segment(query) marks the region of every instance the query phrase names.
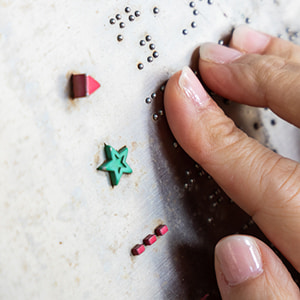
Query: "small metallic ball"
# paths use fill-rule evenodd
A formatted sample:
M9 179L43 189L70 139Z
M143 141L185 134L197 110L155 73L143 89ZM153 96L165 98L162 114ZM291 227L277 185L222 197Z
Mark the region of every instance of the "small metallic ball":
M164 114L163 110L159 110L158 113L160 116L163 116Z
M147 42L150 42L152 38L150 35L147 35L145 38Z
M156 14L160 13L159 12L159 8L158 7L154 7L153 9L153 13Z
M192 8L196 7L195 6L195 2L191 1L193 2L190 2L189 6Z
M110 24L112 24L112 25L116 23L116 20L113 18L110 19Z
M150 56L147 58L147 60L149 63L153 62L153 58L154 57Z
M140 46L145 46L146 44L145 40L140 40Z
M191 25L192 28L196 28L197 26L196 22L192 22Z
M128 19L130 20L128 21L132 21L131 22L135 20L135 16L134 15L130 15Z
M224 40L220 39L218 42L219 45L224 45Z
M117 14L116 17L117 20L121 20L121 18L122 18L120 14Z
M152 103L152 99L148 97L145 99L145 101L147 104L151 104Z
M198 15L199 13L199 12L196 8L193 12L194 15Z
M153 52L153 57L156 58L159 56L159 53L156 51Z
M150 50L154 50L156 48L155 43L154 45L153 43L149 45Z
M182 35L187 35L188 34L188 30L187 29L183 29L182 33L184 34Z
M130 7L126 7L125 10L126 13L128 13L132 10L131 9Z
M208 0L208 4L213 4L213 0Z
M163 92L165 91L165 85L163 85L160 87L160 91Z
M125 26L126 26L124 22L121 22L119 25L120 28L125 28Z
M140 62L137 66L139 70L142 70L144 67L145 66L141 63Z
M140 11L135 11L135 15L136 17L140 17L141 13Z
M118 35L117 38L117 40L120 42L124 40L122 39L124 39L122 35Z
M153 114L153 120L156 121L160 118L159 117L158 114Z
M153 99L157 97L157 94L156 93L152 93L151 96L152 100Z
M251 23L251 19L249 17L245 19L245 21L248 25L249 24Z

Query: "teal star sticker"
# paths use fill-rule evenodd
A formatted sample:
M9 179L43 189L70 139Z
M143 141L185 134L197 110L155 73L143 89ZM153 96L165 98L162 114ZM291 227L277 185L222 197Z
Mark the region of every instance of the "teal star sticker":
M97 170L106 171L110 172L109 173L112 186L117 186L123 173L127 173L128 174L132 173L132 170L126 161L128 153L128 148L125 146L118 151L115 150L112 146L106 145L105 146L105 150L106 158L107 160L97 168Z

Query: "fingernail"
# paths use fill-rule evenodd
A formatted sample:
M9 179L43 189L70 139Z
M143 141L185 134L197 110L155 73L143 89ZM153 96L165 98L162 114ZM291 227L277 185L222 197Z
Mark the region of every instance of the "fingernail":
M245 25L241 25L234 30L232 38L232 43L234 47L238 48L242 51L245 51L249 53L259 53L265 50L271 39L271 37L265 34L252 29L249 27Z
M220 265L221 270L229 286L234 286L242 283L251 278L254 278L260 275L263 271L262 260L261 256L260 251L255 241L251 238L247 236L242 236L231 236L224 239L219 242L216 247L215 252L216 257Z
M201 59L209 62L213 62L221 64L229 63L235 60L243 55L244 54L234 49L223 46L216 44L210 43L206 43L200 46L200 57Z
M203 106L208 102L209 98L208 94L207 93L203 87L198 79L190 68L186 66L186 67L183 68L178 82L179 86L187 98L193 101L193 102L199 106Z

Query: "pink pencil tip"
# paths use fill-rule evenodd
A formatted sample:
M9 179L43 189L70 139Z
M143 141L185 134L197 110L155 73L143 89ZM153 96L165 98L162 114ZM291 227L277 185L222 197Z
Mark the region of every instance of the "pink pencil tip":
M90 95L96 91L100 86L100 84L92 77L91 76L87 76L87 95Z

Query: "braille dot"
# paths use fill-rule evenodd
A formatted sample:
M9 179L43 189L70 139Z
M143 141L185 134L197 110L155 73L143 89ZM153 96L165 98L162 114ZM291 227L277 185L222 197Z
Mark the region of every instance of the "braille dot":
M145 100L145 101L147 104L151 104L152 103L152 99L149 97L148 96Z
M153 114L153 120L156 121L160 118L159 117L158 114Z
M185 29L182 31L183 35L187 35L188 34L188 30L186 29Z
M195 7L195 2L191 1L193 2L190 2L189 6L193 8Z
M156 48L155 44L150 44L149 46L150 50L154 50Z
M124 39L122 35L118 35L117 38L117 40L120 42L124 40L122 39Z
M130 7L126 7L125 10L126 13L128 13L132 10L131 9Z
M134 15L130 15L128 19L130 20L128 21L132 21L131 22L135 20L135 16Z
M138 66L138 69L142 70L144 67L145 66L141 63L140 63L136 66Z
M249 24L251 23L251 19L249 17L245 19L245 21L248 25Z
M145 46L146 44L145 40L140 40L140 46Z
M196 22L192 22L191 25L192 28L196 28L197 26Z
M199 13L199 12L196 8L193 12L194 15L198 15Z
M120 28L125 28L125 23L123 22L122 21L119 25Z
M156 58L159 56L159 53L156 51L153 52L153 57Z
M145 38L147 42L150 42L152 38L150 35L147 35Z
M140 11L135 11L135 15L136 17L140 17L141 13Z
M152 93L151 96L152 99L154 99L158 96L157 95L156 93Z
M159 8L158 7L154 7L153 9L153 13L156 14L160 13L159 12Z
M253 125L254 129L257 130L261 127L260 126L259 123L255 122Z
M121 20L121 18L122 18L120 14L117 14L116 17L117 20Z
M218 43L220 45L224 45L224 41L223 40L219 40Z
M112 25L116 23L116 20L113 18L110 19L110 24L112 24Z
M209 5L213 4L213 0L208 0L208 4L211 4Z
M153 62L153 58L154 57L150 56L147 58L147 60L149 63Z
M289 38L290 41L294 41L296 37L294 36L296 35L291 35Z

